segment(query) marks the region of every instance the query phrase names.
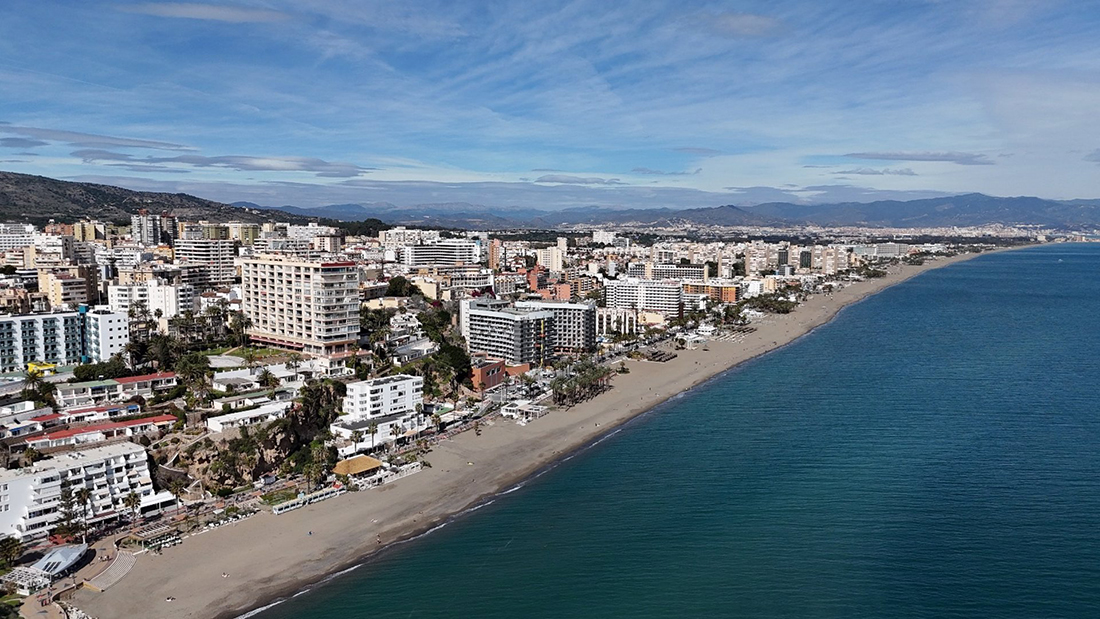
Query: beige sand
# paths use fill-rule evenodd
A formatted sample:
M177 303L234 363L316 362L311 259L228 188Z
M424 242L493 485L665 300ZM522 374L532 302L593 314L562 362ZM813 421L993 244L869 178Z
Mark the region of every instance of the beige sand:
M158 556L142 555L134 569L119 583L104 593L81 590L73 603L99 619L128 618L234 617L355 563L384 545L428 529L485 497L503 489L642 412L728 368L788 343L829 320L843 307L919 273L972 257L968 255L914 266L893 267L888 277L854 284L833 295L816 295L790 315L770 317L760 323L757 331L734 342L712 342L707 349L680 351L678 358L665 364L631 361L629 374L615 376L613 390L568 410L556 411L523 427L498 419L479 436L469 431L437 446L425 458L433 467L377 490L352 493L279 516L263 513L245 521L195 536Z

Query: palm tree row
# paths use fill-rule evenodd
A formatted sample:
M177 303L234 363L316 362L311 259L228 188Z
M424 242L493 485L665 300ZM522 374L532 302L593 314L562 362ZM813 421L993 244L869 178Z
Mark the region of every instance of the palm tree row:
M554 404L571 406L596 396L607 389L609 380L614 373L610 368L596 364L588 360L583 360L570 368L565 375L556 377L551 383Z

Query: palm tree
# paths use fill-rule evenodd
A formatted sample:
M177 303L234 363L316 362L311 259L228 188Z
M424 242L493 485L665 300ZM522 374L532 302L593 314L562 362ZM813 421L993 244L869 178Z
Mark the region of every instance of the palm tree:
M302 357L300 353L292 352L287 355L287 359L285 363L285 367L297 375L297 370L300 366L302 361Z
M371 449L374 450L375 446L375 436L377 435L379 428L377 422L371 422L368 427L368 431L372 438L372 444Z
M82 541L86 543L86 535L88 527L88 510L92 497L92 491L86 487L82 487L74 493L76 499L81 506L82 512Z
M131 492L123 498L123 502L124 506L131 510L132 522L132 528L136 527L138 520L138 510L141 505L141 497L135 492Z
M259 375L257 381L259 385L270 390L270 394L273 400L275 391L279 384L279 380L266 366Z
M437 413L433 413L431 416L432 423L435 427L437 433L441 432L442 426L442 421L441 416Z
M358 451L358 445L362 440L364 435L362 431L358 430L354 430L351 434L351 439L353 443L353 451Z
M391 426L390 435L394 438L393 445L393 450L396 451L398 438L404 433L404 428L399 425L395 423Z
M177 508L176 513L178 514L182 506L181 498L187 487L187 483L182 478L176 477L169 482L168 487L169 492L175 496L177 500Z
M243 357L251 375L254 371L259 357L254 347L249 347L244 350Z

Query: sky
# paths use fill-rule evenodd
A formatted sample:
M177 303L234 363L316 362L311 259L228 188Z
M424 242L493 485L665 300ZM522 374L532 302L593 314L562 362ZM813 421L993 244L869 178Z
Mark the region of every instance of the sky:
M973 192L1063 199L1100 197L1100 0L589 1L241 0L226 2L105 2L96 0L4 0L0 13L0 169L146 190L181 191L216 200L310 207L338 203L472 203L504 208L691 207L783 201L811 203L915 198Z

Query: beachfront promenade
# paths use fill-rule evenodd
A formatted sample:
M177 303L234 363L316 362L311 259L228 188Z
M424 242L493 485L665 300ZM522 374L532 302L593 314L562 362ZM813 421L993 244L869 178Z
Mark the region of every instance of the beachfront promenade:
M712 341L705 347L681 351L668 363L626 360L630 373L615 376L612 389L587 402L549 414L525 426L497 421L480 424L481 432L462 432L436 445L424 458L432 466L380 489L350 493L277 516L266 513L196 536L157 555L142 554L133 570L104 593L80 590L72 602L100 619L120 617L232 617L284 595L288 595L334 571L353 564L386 545L425 531L593 440L640 413L730 367L784 345L824 323L846 305L921 272L972 257L963 256L912 266L893 267L888 277L855 283L831 295L815 295L792 314L771 316L737 341Z

